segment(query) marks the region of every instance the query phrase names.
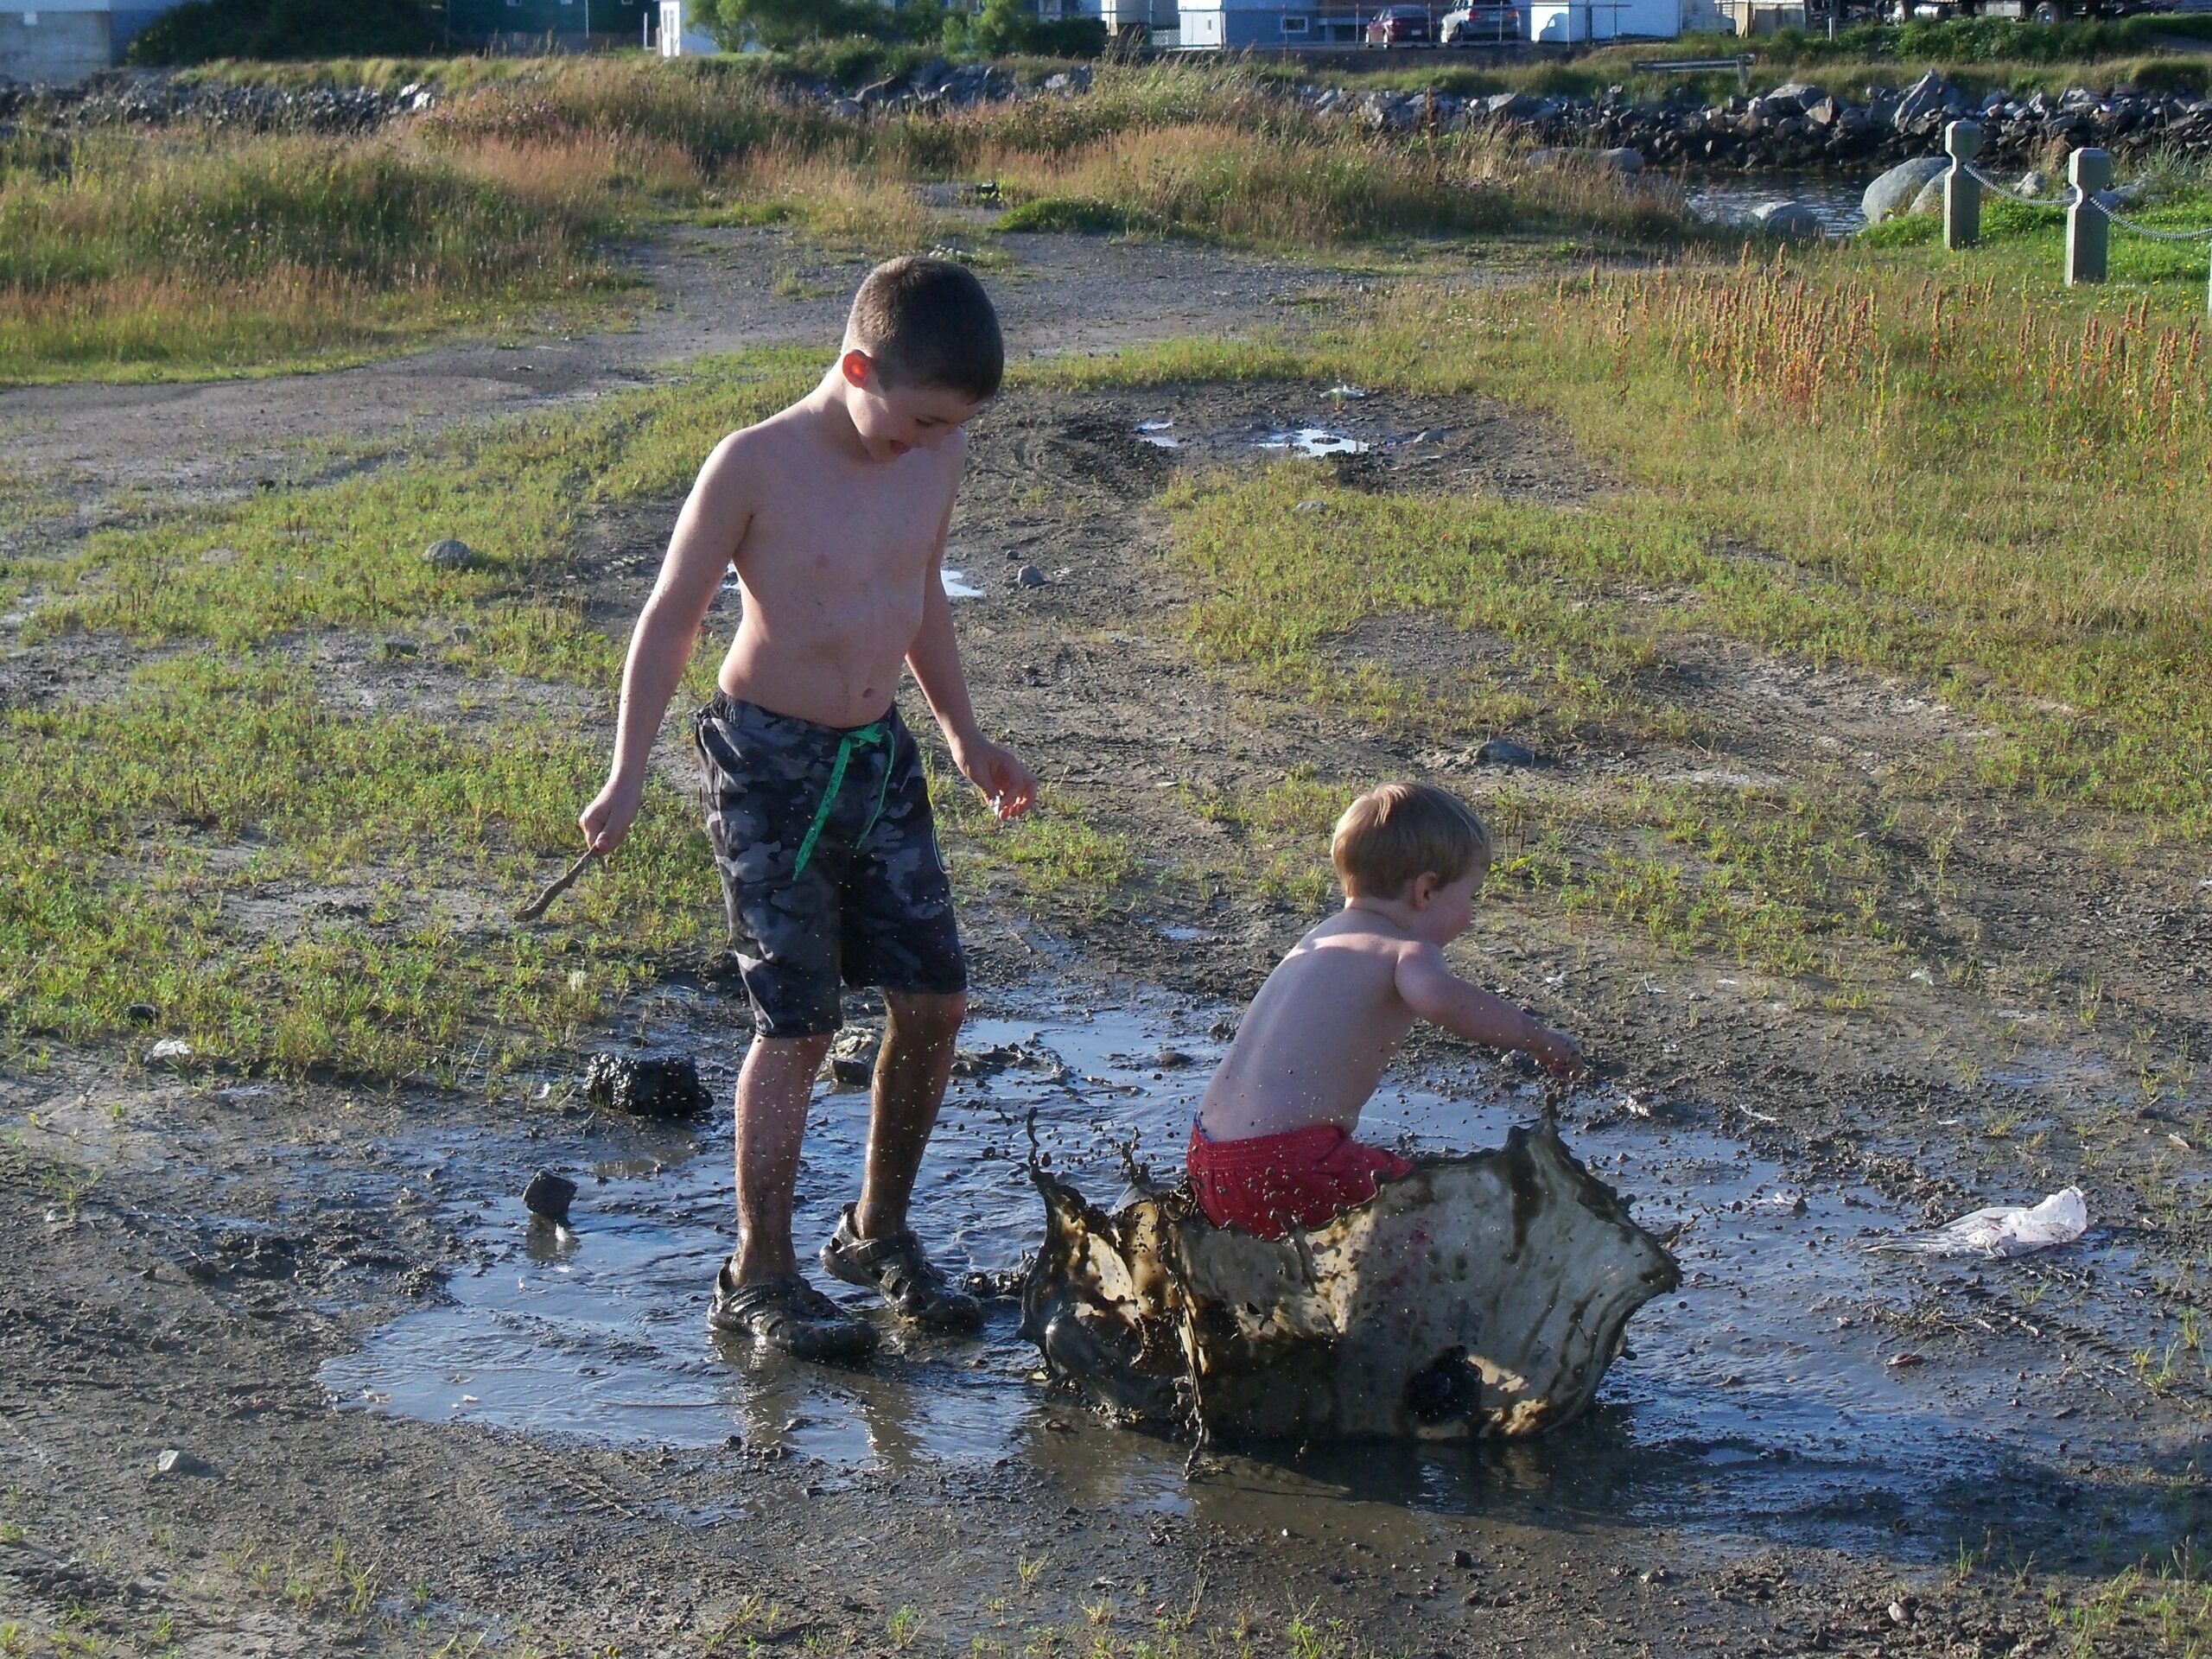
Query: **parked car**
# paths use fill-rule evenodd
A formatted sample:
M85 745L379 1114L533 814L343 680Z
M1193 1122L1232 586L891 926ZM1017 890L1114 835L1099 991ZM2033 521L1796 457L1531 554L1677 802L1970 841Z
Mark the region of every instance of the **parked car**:
M1394 5L1382 8L1367 24L1366 43L1370 46L1387 47L1430 43L1432 37L1429 12L1425 6Z
M1441 20L1439 35L1441 44L1471 45L1524 39L1520 7L1503 0L1476 0L1472 3L1449 12Z

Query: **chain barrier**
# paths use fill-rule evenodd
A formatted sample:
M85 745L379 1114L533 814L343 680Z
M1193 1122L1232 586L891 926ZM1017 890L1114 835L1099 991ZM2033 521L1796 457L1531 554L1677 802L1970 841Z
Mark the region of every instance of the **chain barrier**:
M1976 180L1986 189L2023 206L2061 212L2068 210L2070 202L2063 200L2055 201L2045 198L2026 194L2007 188L1971 163L1961 163L1964 172Z
M2112 206L2090 196L2086 204L2113 225L2133 234L2164 242L2185 244L2212 239L2212 226L2187 232L2162 231L2139 223L2122 215ZM2029 195L2007 188L1971 163L1963 163L1963 170L1986 188L2000 196L2024 206L2063 213L2069 211L2081 193L2070 183L2066 186L2066 198L2057 200Z

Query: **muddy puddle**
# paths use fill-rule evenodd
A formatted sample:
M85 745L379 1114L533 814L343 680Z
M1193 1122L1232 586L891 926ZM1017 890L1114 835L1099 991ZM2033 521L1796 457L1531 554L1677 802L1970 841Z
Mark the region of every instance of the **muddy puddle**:
M1293 455L1308 458L1363 454L1376 448L1421 441L1423 435L1380 432L1360 436L1337 425L1274 426L1256 424L1210 429L1193 423L1181 427L1173 419L1155 418L1140 422L1131 430L1136 442L1156 448L1189 451L1217 458L1229 458L1242 454L1262 458Z
M866 1372L801 1366L718 1347L702 1321L706 1295L733 1226L726 1118L685 1128L575 1120L539 1135L449 1135L391 1148L394 1160L440 1162L478 1262L448 1279L447 1299L408 1313L320 1375L341 1408L610 1442L743 1446L812 1459L826 1482L888 1468L1007 1464L1055 1473L1103 1501L1178 1512L1272 1491L1314 1516L1316 1503L1471 1515L1522 1503L1628 1522L1669 1522L1733 1538L1947 1547L1950 1540L2075 1504L2066 1442L2113 1405L2083 1395L2101 1375L2000 1321L1974 1342L1898 1337L1884 1313L1933 1300L1971 1320L1981 1285L2000 1275L2127 1278L2126 1247L2098 1231L2060 1257L1992 1265L1869 1255L1867 1241L1921 1224L1859 1187L1789 1185L1777 1166L1723 1135L1637 1116L1623 1097L1601 1088L1570 1103L1565 1139L1656 1232L1675 1228L1682 1287L1640 1313L1590 1417L1542 1440L1470 1448L1372 1447L1226 1457L1212 1476L1186 1484L1184 1446L1110 1427L1040 1385L1012 1301L995 1302L980 1342L893 1336ZM1123 1142L1159 1169L1174 1166L1230 1010L1146 997L1111 1008L1042 993L970 1021L965 1046L1000 1057L981 1074L956 1077L916 1201L916 1226L953 1269L1013 1269L1039 1236L1042 1210L1024 1172L1024 1119L1033 1108L1052 1166L1104 1203L1121 1192ZM1539 1109L1537 1085L1472 1061L1393 1077L1368 1110L1363 1135L1412 1150L1490 1146ZM860 1090L818 1094L798 1186L802 1254L828 1234L856 1183L868 1096ZM518 1194L541 1165L579 1180L570 1238L533 1233ZM688 1036L721 1090L735 1057L701 1020ZM2128 1531L2127 1499L2113 1499L2105 1523Z

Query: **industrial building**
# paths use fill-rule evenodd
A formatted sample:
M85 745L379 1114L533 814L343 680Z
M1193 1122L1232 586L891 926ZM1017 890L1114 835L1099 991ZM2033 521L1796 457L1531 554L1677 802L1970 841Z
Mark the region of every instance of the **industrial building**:
M131 37L179 0L44 0L26 8L18 1L0 10L0 78L28 82L66 83L80 80L118 62Z

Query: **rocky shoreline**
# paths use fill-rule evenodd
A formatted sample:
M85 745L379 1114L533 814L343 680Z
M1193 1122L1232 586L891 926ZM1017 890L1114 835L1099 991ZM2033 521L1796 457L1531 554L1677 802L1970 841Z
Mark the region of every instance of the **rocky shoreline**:
M1357 92L1310 83L1258 91L1382 135L1502 130L1543 146L1636 152L1649 164L1752 171L1882 167L1933 150L1946 121L1969 117L1982 123L1984 161L2047 166L2074 148L2096 144L2126 156L2152 149L2212 155L2212 99L2151 90L1972 96L1931 71L1910 87L1864 87L1850 97L1810 83L1794 83L1707 106L1688 93L1659 104L1634 102L1615 91L1599 96ZM69 88L0 83L0 121L85 127L194 124L220 130L359 133L433 105L440 96L435 86L410 86L389 93L367 87L319 87L296 92L265 86L181 82L159 71L117 72ZM851 92L826 82L779 81L775 92L796 104L824 105L851 118L1074 94L1088 87L1090 72L1082 68L1020 78L995 65L936 63Z

